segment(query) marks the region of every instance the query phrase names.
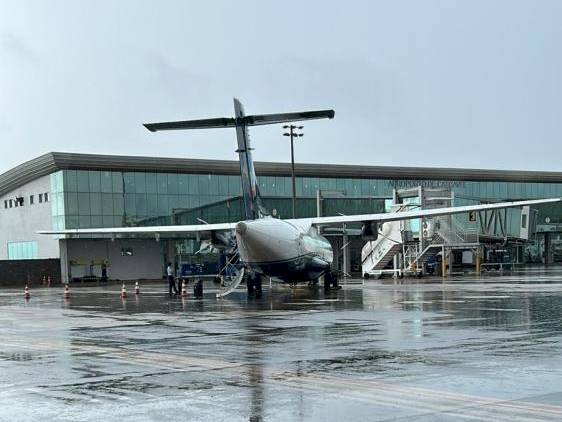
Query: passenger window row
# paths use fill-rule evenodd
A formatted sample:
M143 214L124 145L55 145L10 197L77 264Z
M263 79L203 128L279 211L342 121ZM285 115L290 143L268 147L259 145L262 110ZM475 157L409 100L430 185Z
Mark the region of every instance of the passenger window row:
M17 197L13 199L8 199L4 200L4 205L5 209L24 206L25 200L24 202L24 197ZM38 196L38 202L40 203L49 202L49 193L39 193ZM29 204L32 205L35 203L35 195L29 195Z

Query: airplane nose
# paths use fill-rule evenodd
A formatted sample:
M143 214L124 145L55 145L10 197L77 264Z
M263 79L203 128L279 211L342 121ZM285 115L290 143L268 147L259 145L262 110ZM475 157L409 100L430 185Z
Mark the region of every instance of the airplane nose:
M236 235L238 248L242 261L249 263L256 263L284 261L295 257L299 252L299 232L294 226L281 220L271 219L260 219L251 221L241 221L236 224L234 228Z
M247 226L246 223L242 222L238 222L235 228L237 234L243 235L245 234L247 230Z

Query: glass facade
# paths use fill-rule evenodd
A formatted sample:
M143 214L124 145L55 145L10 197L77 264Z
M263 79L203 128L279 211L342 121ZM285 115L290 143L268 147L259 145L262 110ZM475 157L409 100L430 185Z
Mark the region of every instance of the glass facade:
M201 218L209 223L240 220L242 216L242 205L240 177L227 175L71 170L62 170L51 175L51 201L54 229L185 224L197 224ZM297 179L297 217L317 216L317 191L331 192L322 201L322 215L329 215L383 212L394 188L407 188L421 185L428 188L448 188L453 192L456 206L474 204L483 201L498 201L558 197L562 197L562 184L541 183L405 180L376 180L308 177ZM263 176L258 178L261 192L266 208L275 216L288 219L291 215L291 177ZM539 206L539 225L548 216L550 223L562 223L562 207L558 204ZM518 214L512 214L508 226L519 227Z
M243 217L243 203L240 177L231 175L79 170L62 170L51 174L52 229L191 224L240 221ZM487 201L493 202L556 197L562 197L562 184L542 183L409 180L297 177L297 217L312 217L318 214L317 190L323 191L320 211L322 216L348 214L376 213L389 212L393 190L419 187L446 189L452 193L455 206L476 204ZM291 197L291 177L263 176L257 178L264 204L272 215L281 218L290 218L292 214ZM183 241L176 240L176 247L180 262L187 262L193 266L216 266L216 258L190 252L199 248L193 240ZM555 204L535 207L539 210L537 225L562 223L562 205ZM505 231L510 235L519 236L521 213L519 209L511 209L505 213ZM544 254L544 247L539 246L542 239L538 236L526 249L526 261L540 259ZM479 226L469 223L466 215L453 216L459 225L472 229ZM352 266L358 263L360 248L352 254ZM13 246L13 255L23 253L20 246ZM536 254L532 255L533 245L537 246Z

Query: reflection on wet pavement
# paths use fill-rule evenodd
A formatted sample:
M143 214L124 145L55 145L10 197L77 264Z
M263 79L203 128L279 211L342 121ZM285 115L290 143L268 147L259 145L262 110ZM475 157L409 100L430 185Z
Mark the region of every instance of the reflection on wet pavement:
M219 301L209 289L203 300L168 298L163 285L143 285L141 294L121 301L118 286L88 286L72 288L70 300L64 301L61 288L34 288L30 301L24 301L19 290L0 290L0 421L31 420L233 420L423 420L562 420L562 356L560 352L562 328L562 269L532 269L500 277L411 280L395 283L391 280L349 285L335 294L303 288L274 287L259 300L248 299L242 290Z

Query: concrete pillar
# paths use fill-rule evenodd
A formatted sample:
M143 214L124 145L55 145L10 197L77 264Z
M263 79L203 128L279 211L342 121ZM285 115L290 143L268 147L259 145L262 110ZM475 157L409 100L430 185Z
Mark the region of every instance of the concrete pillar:
M476 257L475 255L476 271L476 275L480 275L481 271L481 265L480 258L481 260L480 253L480 248L476 248L475 251Z
M544 236L544 263L547 265L552 264L552 257L550 239L550 233L545 231Z
M351 273L350 272L350 256L349 239L348 235L343 235L343 265L344 279L347 278L347 274Z
M446 277L447 273L446 271L447 259L446 255L445 248L446 247L442 246L442 277Z
M337 236L335 237L330 237L330 242L332 246L334 257L332 268L334 271L338 271L341 269L340 260L340 256L339 252L341 247L340 242L341 237Z
M68 243L67 245L68 240L64 239L59 239L59 253L60 261L61 279L61 283L66 284L70 281L69 278L69 270L70 264L68 261Z

